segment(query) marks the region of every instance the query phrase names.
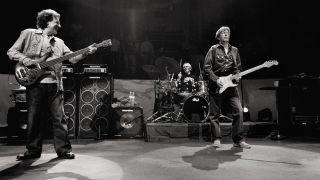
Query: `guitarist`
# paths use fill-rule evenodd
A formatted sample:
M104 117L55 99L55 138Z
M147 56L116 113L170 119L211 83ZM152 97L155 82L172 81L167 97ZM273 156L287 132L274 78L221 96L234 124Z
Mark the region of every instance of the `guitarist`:
M230 36L231 31L229 27L223 26L216 31L215 38L220 42L214 45L209 49L205 58L203 67L205 75L209 80L209 90L210 112L210 119L213 135L214 141L213 146L219 147L221 143L221 134L218 119L222 114L226 114L231 113L233 121L232 124L232 137L234 144L232 146L242 148L250 148L250 145L245 142L242 135L243 125L243 112L241 104L237 87L230 87L223 92L221 94L217 92L219 88L223 86L222 76L226 76L230 74L238 74L241 70L241 62L239 52L237 48L229 44ZM235 81L238 82L240 81L240 76L236 76Z
M47 118L52 120L53 127L54 145L55 150L59 158L68 159L73 159L76 157L72 152L72 148L68 136L63 106L63 95L61 63L49 68L39 80L33 84L27 87L28 117L28 126L26 152L17 156L17 160L25 160L40 157L42 152L43 131L45 133L45 122L49 122ZM36 19L37 29L26 29L21 32L19 37L13 45L8 51L7 54L11 60L22 62L26 66L34 66L43 61L50 61L50 57L59 57L73 52L64 44L64 41L56 36L61 27L60 22L60 14L50 8L39 12ZM72 63L76 63L80 60L86 57L86 55L94 53L97 49L94 45L90 45L87 53L68 59Z

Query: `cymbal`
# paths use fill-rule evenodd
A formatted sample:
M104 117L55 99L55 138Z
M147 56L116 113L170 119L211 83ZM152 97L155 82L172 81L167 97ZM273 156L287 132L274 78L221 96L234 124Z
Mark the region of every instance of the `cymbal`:
M142 69L146 74L149 78L154 79L158 78L160 74L160 72L158 68L156 66L152 65L144 65L141 67Z
M179 73L180 71L180 66L178 62L174 59L170 57L167 57L164 56L160 57L155 60L155 64L159 70L161 74L166 74L168 70L169 75L170 74L175 73Z
M142 68L146 73L154 74L155 73L160 73L159 69L155 66L153 65L143 65Z

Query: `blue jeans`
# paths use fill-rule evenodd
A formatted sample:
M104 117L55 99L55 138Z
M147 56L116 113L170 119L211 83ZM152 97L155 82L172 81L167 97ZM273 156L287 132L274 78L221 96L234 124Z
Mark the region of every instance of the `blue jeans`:
M210 116L214 118L210 118L212 128L212 132L213 136L214 139L221 138L221 134L220 127L218 119L221 114L224 115L231 114L233 119L232 126L232 138L234 143L239 143L243 138L242 132L243 130L243 111L238 92L237 87L230 87L223 92L224 93L218 94L211 94L209 95L210 107Z
M43 136L45 131L47 127L52 127L53 129L54 146L55 150L58 155L69 152L71 152L71 146L70 142L68 138L68 133L66 121L63 108L63 91L57 91L57 83L46 84L40 83L39 84L35 84L27 88L28 117L27 146L27 150L32 153L37 153L41 154L42 150ZM52 122L52 125L48 124L48 122ZM47 120L48 117L51 121Z

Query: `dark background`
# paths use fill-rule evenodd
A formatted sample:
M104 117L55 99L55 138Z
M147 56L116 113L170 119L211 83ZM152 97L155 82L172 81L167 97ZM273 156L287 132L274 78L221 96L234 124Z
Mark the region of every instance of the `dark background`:
M213 38L216 31L222 24L231 27L231 44L239 48L244 70L260 64L268 60L277 60L279 65L250 74L245 78L282 78L302 73L314 77L319 77L320 73L317 66L319 57L316 47L318 43L317 37L319 32L317 26L318 18L317 13L318 9L315 3L306 1L272 0L77 0L25 1L11 0L1 5L2 22L1 63L0 74L11 74L14 70L14 63L10 61L6 53L18 37L21 30L36 27L36 15L40 10L50 8L55 10L62 15L61 20L62 28L58 34L72 50L77 50L87 46L92 43L101 41L115 35L120 39L121 43L126 41L128 34L132 34L139 43L142 39L143 35L147 34L154 47L157 56L163 55L174 58L176 60L191 61L193 65L203 62L203 58L210 46L218 42ZM108 49L99 49L97 53L80 62L84 64L108 64ZM112 70L116 78L147 78L143 74L136 76L120 73L121 67Z

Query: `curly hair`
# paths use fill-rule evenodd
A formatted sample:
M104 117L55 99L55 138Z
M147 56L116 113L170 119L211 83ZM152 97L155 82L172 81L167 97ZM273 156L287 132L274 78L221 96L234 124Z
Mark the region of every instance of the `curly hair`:
M46 9L44 10L43 10L39 12L38 11L36 26L37 24L37 28L45 29L46 28L48 24L47 23L53 20L53 17L60 17L60 14L55 11L51 9Z

